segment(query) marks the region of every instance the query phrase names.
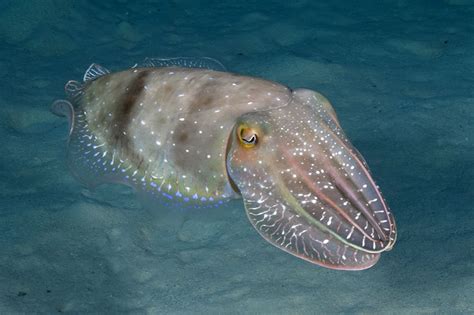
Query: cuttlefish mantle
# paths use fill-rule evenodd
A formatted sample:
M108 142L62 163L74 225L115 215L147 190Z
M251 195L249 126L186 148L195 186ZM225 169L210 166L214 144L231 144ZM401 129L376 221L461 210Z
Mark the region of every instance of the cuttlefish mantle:
M156 198L156 202L169 201L196 205L217 204L233 198L242 198L250 221L264 239L279 248L309 262L333 269L358 270L369 268L377 262L381 252L392 249L396 239L396 227L394 218L372 177L364 159L348 140L329 101L319 93L305 89L292 90L278 83L226 72L221 63L209 58L176 58L172 59L146 59L144 63L124 71L112 73L95 63L85 73L83 82L69 81L66 85L67 100L54 101L52 112L69 118L68 162L73 173L81 182L90 187L109 182L123 183Z

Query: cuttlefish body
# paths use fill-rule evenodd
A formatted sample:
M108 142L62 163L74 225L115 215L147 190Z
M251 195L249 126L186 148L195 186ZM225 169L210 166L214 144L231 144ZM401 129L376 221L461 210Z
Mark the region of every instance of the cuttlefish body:
M172 59L147 59L144 64L121 72L111 73L103 67L94 64L86 71L83 84L72 80L65 85L69 100L58 100L53 105L52 112L69 118L68 160L74 175L90 187L107 182L120 182L131 186L144 193L157 196L157 200L171 200L189 204L213 204L241 196L250 222L268 242L302 259L333 269L356 270L369 268L377 262L381 252L391 249L396 239L395 221L370 173L365 160L347 139L328 100L319 93L304 89L293 90L273 82L224 72L222 65L211 59L176 58Z

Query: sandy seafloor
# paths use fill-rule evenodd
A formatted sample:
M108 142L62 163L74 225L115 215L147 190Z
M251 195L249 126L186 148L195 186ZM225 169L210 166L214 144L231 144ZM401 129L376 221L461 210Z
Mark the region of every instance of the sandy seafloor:
M322 314L340 313L387 314L474 314L474 2L469 0L421 1L280 1L139 1L130 4L125 1L4 0L0 2L0 131L1 143L0 166L0 314L39 313L147 313L152 314L175 313ZM63 97L64 82L80 78L90 63L97 62L113 70L125 69L146 57L209 56L220 60L231 71L279 81L292 87L306 87L320 91L331 100L350 139L364 155L396 216L400 237L393 251L383 254L377 266L362 272L333 271L304 262L275 248L263 240L249 224L240 200L218 208L183 212L176 208L166 218L143 209L130 189L109 185L92 192L81 187L68 171L65 161L66 121L49 113L51 101ZM166 213L166 209L156 204L156 213Z

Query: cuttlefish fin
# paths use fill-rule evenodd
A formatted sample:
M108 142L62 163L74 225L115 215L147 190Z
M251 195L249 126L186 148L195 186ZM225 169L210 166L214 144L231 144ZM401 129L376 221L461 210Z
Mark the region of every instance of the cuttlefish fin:
M74 128L74 110L73 106L69 101L60 99L61 100L56 100L51 106L51 112L58 116L62 117L66 117L68 120L69 131L68 135L70 136Z
M67 117L69 124L69 132L67 154L68 165L75 177L85 186L91 189L101 184L109 182L115 182L128 184L123 169L130 168L127 163L118 159L115 150L107 150L105 145L93 134L89 128L82 105L83 88L85 83L72 80L66 83L65 90L69 100L56 100L51 107L51 111L58 116ZM93 64L86 72L84 79L88 81L106 74L104 68L100 68Z
M83 94L84 84L75 80L71 80L66 83L65 88L65 92L69 100L57 100L53 103L51 107L51 111L56 115L62 117L67 117L69 124L69 137L74 129L75 113L75 107L79 106L81 98ZM103 67L97 64L91 64L84 74L83 79L84 82L90 81L95 79L106 74L110 73L110 71Z
M355 248L334 237L326 231L308 223L306 218L295 213L286 202L279 202L267 208L266 201L260 199L251 201L245 199L245 206L248 218L254 227L263 238L274 246L302 259L318 265L333 269L346 270L361 270L369 268L375 264L380 258L380 253L369 253Z
M52 104L50 109L52 113L60 117L65 117L68 119L69 127L69 131L68 135L70 137L74 129L75 119L75 113L76 111L75 106L78 104L83 93L83 84L77 81L71 80L66 83L65 88L65 92L68 97L68 100L62 100L64 99L57 100Z
M98 64L94 63L89 66L89 67L85 72L83 77L83 81L85 82L94 80L102 76L109 74L110 72L109 70Z
M147 58L141 63L134 66L137 67L174 67L193 68L197 68L206 69L225 72L226 70L222 63L212 58L206 57L178 57L174 58Z

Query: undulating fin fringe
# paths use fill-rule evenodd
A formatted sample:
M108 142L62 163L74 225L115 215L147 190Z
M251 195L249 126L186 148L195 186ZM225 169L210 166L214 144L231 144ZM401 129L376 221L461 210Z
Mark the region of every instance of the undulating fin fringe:
M68 98L75 107L78 104L81 97L83 93L83 84L79 82L74 80L71 80L66 83L65 88L65 92Z
M212 58L206 57L194 58L196 57L178 57L176 58L145 58L143 62L135 65L134 67L173 67L196 68L207 69L211 70L220 71L227 71L223 64L216 60Z
M73 174L85 185L89 188L93 188L105 182L120 182L121 177L119 171L121 169L117 162L121 162L116 157L115 151L109 152L103 148L105 144L94 135L89 128L87 118L84 112L79 108L75 108L75 112L74 127L69 138L68 149L68 164Z
M104 67L98 64L92 63L86 71L83 77L83 81L85 82L94 80L100 77L110 73L110 71Z

